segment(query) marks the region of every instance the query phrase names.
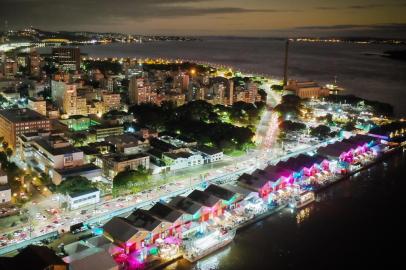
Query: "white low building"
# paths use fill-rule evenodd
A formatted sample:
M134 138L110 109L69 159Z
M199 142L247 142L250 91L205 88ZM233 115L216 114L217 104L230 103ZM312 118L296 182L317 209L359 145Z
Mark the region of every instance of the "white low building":
M11 201L11 190L9 185L7 184L5 185L0 185L0 205L4 203L7 203Z
M196 151L202 155L204 159L204 163L211 163L216 162L222 160L224 155L222 151L218 149L213 147L210 147L203 145L195 148Z
M67 197L68 208L72 210L80 208L84 206L95 204L100 202L100 192L98 189L94 188L86 191L69 194Z
M163 153L163 161L164 161L166 165L170 167L170 170L176 170L190 167L204 164L204 160L202 156L203 155L186 152L179 152L175 153Z
M0 204L7 203L11 201L11 190L9 185L8 182L7 174L4 171L0 170Z

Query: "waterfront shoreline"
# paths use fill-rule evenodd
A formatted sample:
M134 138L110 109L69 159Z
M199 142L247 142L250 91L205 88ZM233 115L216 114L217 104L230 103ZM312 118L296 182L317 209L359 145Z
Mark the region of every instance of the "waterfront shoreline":
M375 166L383 161L388 158L404 151L404 146L399 146L394 148L389 151L384 153L375 160L358 169L348 173L338 178L333 181L328 182L322 186L313 190L316 194L324 191L336 184L348 179L358 173ZM237 233L243 230L247 229L251 226L277 213L279 213L287 207L288 207L288 203L271 209L248 220L242 223L237 225L235 229L236 229ZM145 268L149 270L156 269L163 269L168 266L182 259L184 259L183 256L179 256L178 258L172 259L170 263L166 262L152 268ZM229 245L232 241L230 243L217 249L206 255L202 259L206 257L217 253L222 250Z

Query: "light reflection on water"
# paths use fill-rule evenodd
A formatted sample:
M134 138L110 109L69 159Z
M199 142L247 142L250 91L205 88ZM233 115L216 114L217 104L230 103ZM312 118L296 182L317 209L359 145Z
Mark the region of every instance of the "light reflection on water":
M297 211L296 217L296 221L298 225L299 225L309 219L313 210L314 210L314 205L312 204L304 208Z
M232 247L228 246L221 251L209 257L203 259L197 262L195 266L193 266L192 270L214 270L219 269L220 261L230 253L231 248Z

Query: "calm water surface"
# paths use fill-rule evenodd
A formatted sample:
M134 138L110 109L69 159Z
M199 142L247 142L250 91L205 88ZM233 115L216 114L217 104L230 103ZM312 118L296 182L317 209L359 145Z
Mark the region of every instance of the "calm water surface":
M318 43L292 43L290 49L290 61L289 74L291 78L302 79L312 79L322 83L331 83L337 75L338 84L347 89L347 93L355 94L365 98L386 102L394 105L398 115L406 116L406 63L375 55L370 57L364 53L381 53L387 50L405 49L406 46L351 44L340 43L336 44ZM174 59L178 58L222 64L253 73L265 74L281 78L283 73L284 42L269 39L213 38L206 38L202 41L186 42L158 42L138 44L111 44L103 46L92 46L82 47L82 50L92 56L107 57L147 57L156 58L160 57Z

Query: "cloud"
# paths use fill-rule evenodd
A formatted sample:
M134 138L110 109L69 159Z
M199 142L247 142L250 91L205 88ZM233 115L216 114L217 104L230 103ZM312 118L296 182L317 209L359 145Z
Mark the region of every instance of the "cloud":
M215 0L85 0L72 0L68 1L56 0L2 0L2 7L0 10L0 17L9 20L10 24L21 26L33 25L38 27L51 26L52 29L59 28L66 29L75 26L79 27L85 25L89 27L94 26L98 27L134 23L156 19L211 15L220 14L267 13L292 12L298 11L293 9L289 10L267 9L239 7L227 2L224 6L214 5Z
M405 30L406 32L406 23L390 23L386 24L372 24L368 25L346 24L340 25L318 26L307 26L297 27L294 29L309 30L345 30L364 29L385 30Z
M387 7L402 7L406 6L406 3L388 3L384 4L357 4L345 6L320 6L316 7L316 10L364 10L380 8Z

